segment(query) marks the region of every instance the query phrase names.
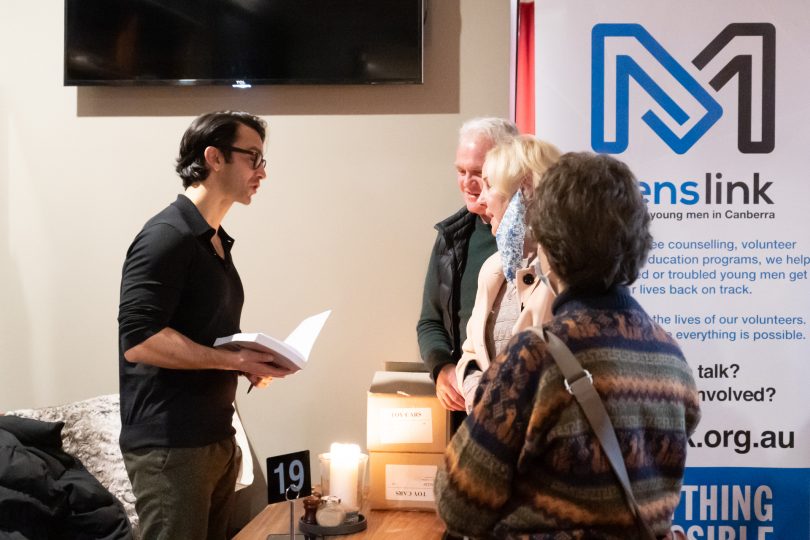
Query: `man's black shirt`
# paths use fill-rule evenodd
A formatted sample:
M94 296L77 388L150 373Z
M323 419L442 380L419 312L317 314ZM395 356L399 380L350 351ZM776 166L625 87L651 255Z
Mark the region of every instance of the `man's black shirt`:
M124 353L168 326L203 346L211 346L216 338L239 332L244 294L240 278L232 262L231 251L234 240L220 227L218 232L209 226L194 204L183 194L177 200L146 223L129 248L123 268L119 312L119 367L122 428L120 442L124 452L146 447L199 447L230 437L234 432L232 425L233 405L237 384L237 372L218 370L175 370L126 361ZM210 241L214 234L219 234L224 250L224 259L217 255Z

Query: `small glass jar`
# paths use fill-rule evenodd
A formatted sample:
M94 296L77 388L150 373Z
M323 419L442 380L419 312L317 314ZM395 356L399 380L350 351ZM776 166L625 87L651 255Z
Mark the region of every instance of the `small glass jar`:
M320 506L316 513L317 524L323 527L335 527L343 524L346 514L345 510L340 503L340 498L333 496L325 496L321 498Z

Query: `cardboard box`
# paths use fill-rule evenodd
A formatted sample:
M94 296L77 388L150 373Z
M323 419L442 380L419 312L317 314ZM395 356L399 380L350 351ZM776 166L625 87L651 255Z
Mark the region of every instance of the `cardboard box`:
M394 361L386 361L384 364L384 371L389 372L411 372L428 373L428 368L424 363L420 362Z
M443 453L449 440L449 412L444 409L435 394L435 387L428 373L386 372L376 372L368 393L367 412L367 447L369 451Z
M391 509L435 511L436 506L434 492L435 476L444 459L444 453L410 453L388 452L370 452L370 477L369 504L371 509Z

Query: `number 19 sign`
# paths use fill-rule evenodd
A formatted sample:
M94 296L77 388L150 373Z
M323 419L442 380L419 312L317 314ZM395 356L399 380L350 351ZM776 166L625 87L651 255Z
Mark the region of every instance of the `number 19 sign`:
M310 457L309 450L271 457L267 458L268 492L268 504L275 503L311 495Z

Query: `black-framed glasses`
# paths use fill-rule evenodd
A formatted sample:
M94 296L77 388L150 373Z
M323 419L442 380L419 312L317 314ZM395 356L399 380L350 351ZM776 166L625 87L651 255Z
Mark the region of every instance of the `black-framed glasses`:
M223 150L228 150L234 152L246 154L251 156L252 162L251 166L255 170L266 166L266 160L263 156L263 154L255 150L250 150L237 147L233 146L224 146L220 148Z

